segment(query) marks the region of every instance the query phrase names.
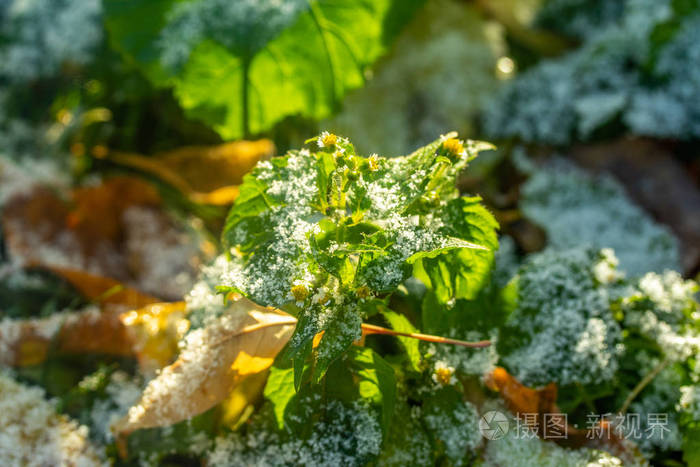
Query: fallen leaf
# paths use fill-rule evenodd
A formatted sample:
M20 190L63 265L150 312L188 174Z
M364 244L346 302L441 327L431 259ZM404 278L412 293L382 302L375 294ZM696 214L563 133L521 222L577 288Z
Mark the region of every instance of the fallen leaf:
M293 333L296 323L296 318L281 311L259 306L244 298L232 303L225 314L215 324L190 332L185 340L185 344L176 362L164 368L157 377L148 384L139 402L114 427L122 454L126 454L126 439L131 432L138 429L167 426L192 417L207 410L221 402L240 384L248 377L267 370Z
M107 156L114 162L151 173L189 196L192 201L205 204L223 205L230 204L238 195L238 187L244 175L252 169L259 160L271 157L275 152L274 144L269 140L263 139L256 141L237 141L214 146L197 146L185 147L150 157L140 155L114 152Z
M105 277L93 275L83 271L60 267L46 266L36 265L37 268L48 270L61 277L71 284L79 293L89 300L97 303L101 305L110 305L124 309L142 308L155 303L159 302L159 299L125 286L118 281Z
M142 372L148 374L169 363L177 352L177 342L182 338L189 324L185 317L185 302L159 303L157 299L126 287L114 280L64 268L44 268L60 276L70 283L86 298L96 304L86 310L57 313L46 318L32 319L0 320L0 362L13 366L26 366L38 364L45 360L50 349L53 353L73 354L94 353L133 357L138 359Z
M186 302L175 302L173 303L153 303L139 309L120 314L120 321L125 327L134 353L138 359L141 373L146 374L151 374L170 363L178 352L178 343L184 336L189 327L189 322L186 318Z
M47 318L18 320L8 319L0 321L0 363L12 366L27 366L39 364L47 358L49 351L59 354L96 353L124 356L133 356L131 342L119 318L121 311L117 309L100 311L96 306L83 311L57 313Z
M154 188L143 180L125 177L114 177L94 186L80 187L70 191L61 192L40 187L25 191L7 201L2 210L3 237L10 259L17 265L40 265L45 267L83 271L92 275L108 277L136 289L145 291L164 299L180 299L191 287L196 276L197 267L205 256L201 248L202 242L193 234L177 224L163 209L159 195Z

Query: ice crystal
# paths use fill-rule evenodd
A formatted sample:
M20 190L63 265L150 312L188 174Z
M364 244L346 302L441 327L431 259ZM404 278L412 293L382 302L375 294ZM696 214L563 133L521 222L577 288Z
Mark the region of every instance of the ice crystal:
M299 13L309 6L306 2L298 0L238 0L234 2L223 0L191 0L177 4L168 15L166 27L162 30L159 42L161 50L161 61L166 67L176 68L186 63L193 49L203 40L213 40L238 55L250 56L261 48L294 20Z
M207 465L214 467L222 467L248 465L253 466L283 466L304 465L327 466L361 466L379 453L382 437L380 425L370 411L359 403L348 406L331 400L326 406L327 419L315 425L309 439L285 439L277 432L265 428L255 430L243 435L234 433L217 438L214 449L207 455Z
M522 189L521 209L526 216L541 226L547 233L549 246L556 249L563 249L584 245L592 246L598 249L607 248L613 249L620 262L620 269L630 276L638 276L650 271L661 272L667 269L679 269L680 262L678 242L668 229L655 223L645 212L631 202L620 185L610 177L594 177L562 161L558 160L550 166L537 170L525 184Z
M594 250L580 248L568 250L547 251L531 256L520 271L518 304L500 337L503 360L520 380L529 385L542 385L553 381L561 385L599 383L612 380L618 368L618 358L620 354L621 331L610 310L610 297L605 287L598 283L595 277L596 264L602 259Z
M44 399L43 390L22 385L0 371L0 446L0 455L3 465L37 467L52 465L100 466L105 465L88 439L88 428L57 414L53 405Z
M21 82L50 76L56 73L62 64L67 62L84 64L91 60L93 51L102 37L101 17L102 13L102 3L98 0L10 0L0 3L0 33L6 41L0 48L0 75L17 82Z
M627 0L623 2L600 2L601 8L590 7L589 2L562 0L545 7L543 23L552 24L556 11L571 11L553 26L559 29L584 38L582 47L558 58L544 60L504 87L494 101L487 106L484 121L486 133L493 137L514 137L527 142L564 145L576 138L586 139L594 135L595 131L614 121L620 121L637 134L664 138L691 139L700 137L700 109L696 97L700 91L700 73L695 65L700 57L697 46L700 17L699 13L681 15L674 12L675 5L669 0ZM674 14L680 25L668 42L659 41L653 33L674 20Z

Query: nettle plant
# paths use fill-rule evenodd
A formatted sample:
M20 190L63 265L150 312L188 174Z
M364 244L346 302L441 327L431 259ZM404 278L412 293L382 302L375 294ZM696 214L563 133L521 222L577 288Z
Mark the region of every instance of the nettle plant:
M375 314L387 312L390 295L412 275L434 291L439 302L449 307L458 298L472 298L487 279L497 241L495 220L483 206L479 197L462 197L455 185L457 176L479 152L493 147L486 143L458 140L456 133L449 134L407 156L392 158L358 156L348 139L325 132L306 143L312 146L259 164L244 180L238 198L227 219L223 239L230 253L231 267L224 276L220 291L241 293L261 305L281 308L297 317L298 323L283 357L293 359L295 387L299 387L307 374L316 383L322 378L329 365L362 336L362 321Z

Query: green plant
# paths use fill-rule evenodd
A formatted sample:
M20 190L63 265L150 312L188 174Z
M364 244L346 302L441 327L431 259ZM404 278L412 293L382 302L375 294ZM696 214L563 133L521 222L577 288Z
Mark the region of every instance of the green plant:
M496 222L477 197L461 197L455 186L456 177L480 151L492 147L485 143L458 140L455 133L447 135L408 156L391 159L359 156L347 139L326 132L308 142L317 145L317 150L302 149L260 164L245 178L237 201L229 214L223 234L224 243L231 252L231 266L224 276L220 290L241 293L259 304L283 308L296 316L299 321L286 353L295 360L295 380L297 387L301 382L304 361L312 354L314 337L323 334L314 355L314 381L319 381L331 363L361 336L361 320L386 309L390 294L412 274L431 287L441 304L459 298L472 298L485 281L497 246Z
M190 116L205 121L225 138L239 138L263 132L284 118L293 115L317 119L329 117L347 91L362 85L369 65L386 51L387 46L420 5L422 0L399 1L383 0L370 2L326 0L245 1L199 0L180 2L173 0L140 0L128 2L109 0L105 4L106 23L114 45L139 66L157 86L173 87L176 96Z

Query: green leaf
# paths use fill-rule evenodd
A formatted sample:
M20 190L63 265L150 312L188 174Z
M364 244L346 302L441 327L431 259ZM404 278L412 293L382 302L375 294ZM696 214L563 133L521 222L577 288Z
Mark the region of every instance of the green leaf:
M384 308L381 313L392 329L399 332L410 333L417 333L420 331L413 326L406 316ZM416 339L398 336L398 339L404 348L406 352L410 365L410 367L413 371L420 372L420 366L422 358L419 348L419 341Z
M359 396L380 408L382 416L382 427L385 434L390 426L396 400L396 380L393 368L378 354L370 348L353 346L348 350L346 359L344 363L354 376Z
M423 299L422 308L422 328L426 333L441 335L450 335L456 332L458 336L465 334L469 331L480 331L487 337L490 331L503 325L516 306L517 302L517 281L512 281L500 290L491 283L481 289L473 300L457 299L453 306L449 308L439 301L434 291L427 291Z
M296 395L294 380L294 369L290 367L284 368L273 366L270 371L266 385L264 389L264 396L272 403L274 415L281 430L285 424L285 412L289 404Z
M361 321L355 311L346 307L339 307L334 310L329 310L327 319L329 323L324 326L324 334L317 348L316 360L313 372L313 380L316 384L322 379L330 365L350 348L354 342L361 337Z
M460 248L449 248L437 255L423 253L414 264L414 275L433 291L439 303L444 304L454 299L473 299L481 288L487 283L495 252L498 247L498 240L496 231L498 224L485 207L480 204L481 197L463 197L449 201L443 214L445 234L459 237L469 244L481 245L486 249L476 249L472 247Z
M423 0L327 0L287 1L278 6L270 2L229 2L221 0L192 0L188 2L141 0L106 0L106 24L116 48L142 66L148 77L159 85L174 87L174 93L188 114L209 124L224 138L233 139L263 132L287 116L296 115L316 119L327 118L338 106L341 98L349 91L363 85L365 70L382 54L403 25L408 22Z
M267 186L252 174L248 174L244 178L243 184L239 187L239 195L233 207L229 213L225 224L223 238L226 248L236 244L241 251L249 251L263 243L270 237L270 228L267 224L267 219L262 215L276 203L265 193Z
M683 459L687 464L689 466L696 466L700 465L700 424L697 424L692 427L688 427L683 430L683 443L682 447L683 453Z
M436 293L461 297L473 294L487 278L496 242L494 221L476 198L456 199L455 177L474 154L470 151L479 144L443 137L410 156L391 160L357 155L347 139L324 132L315 141L320 150L291 151L286 155L259 164L246 179L241 189L242 195L232 208L223 235L226 247L237 247L228 270L222 278L223 285L240 292L260 305L282 307L300 319L284 355L295 362L297 387L302 381L302 364L310 363L313 370L311 381L319 383L328 368L361 336L361 321L377 312L379 302L387 301L399 285L410 276L412 266L432 273L431 266L445 267L445 277L430 276ZM318 346L312 353L310 344L318 333L324 333ZM430 190L430 199L423 200L426 188Z

